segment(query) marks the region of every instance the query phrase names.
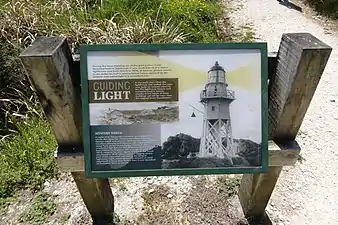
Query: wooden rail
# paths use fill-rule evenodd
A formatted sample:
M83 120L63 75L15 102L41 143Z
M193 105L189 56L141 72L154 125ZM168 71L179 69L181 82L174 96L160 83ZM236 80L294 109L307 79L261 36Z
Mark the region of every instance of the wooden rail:
M272 141L269 141L269 166L287 166L294 165L297 160L299 155L300 149L296 141L292 141L292 144L288 146L284 145L279 146ZM59 167L63 171L73 172L76 171L84 171L84 156L83 152L63 152L57 151L55 154L55 158Z

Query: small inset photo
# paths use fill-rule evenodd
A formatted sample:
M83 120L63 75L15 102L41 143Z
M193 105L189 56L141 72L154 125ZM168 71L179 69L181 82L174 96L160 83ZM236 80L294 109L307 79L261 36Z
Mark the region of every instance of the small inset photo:
M179 121L179 106L178 102L165 102L161 103L153 102L143 102L141 103L118 103L106 104L94 103L89 105L90 125L125 125L139 123L137 124L148 123L171 123Z

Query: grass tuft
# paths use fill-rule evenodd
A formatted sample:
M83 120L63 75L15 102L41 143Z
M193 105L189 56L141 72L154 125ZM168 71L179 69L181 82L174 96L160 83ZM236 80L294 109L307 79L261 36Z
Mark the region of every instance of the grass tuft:
M43 35L47 36L54 35L64 35L70 38L74 48L80 43L153 43L206 42L218 41L217 30L215 25L222 12L218 2L214 0L173 0L169 1L155 0L148 0L144 1L132 0L117 1L109 0L103 1L59 0L44 1L40 0L33 0L29 1L21 0L16 1L8 1L0 6L0 25L1 35L10 43L15 46L27 46L38 36Z
M221 187L225 186L226 188L226 190L222 190L222 191L226 191L228 196L230 197L237 194L238 193L238 189L240 184L240 181L241 177L237 175L233 176L225 175L224 176L220 176L217 178L217 182Z

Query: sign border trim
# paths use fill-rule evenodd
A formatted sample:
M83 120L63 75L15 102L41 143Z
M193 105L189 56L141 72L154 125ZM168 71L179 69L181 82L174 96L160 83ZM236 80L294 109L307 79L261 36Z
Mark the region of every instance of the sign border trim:
M262 173L267 172L268 168L268 73L268 63L267 42L241 42L239 43L200 43L156 44L100 44L88 45L84 44L80 45L80 62L81 84L82 118L82 139L84 150L85 173L86 177L93 178L133 177L148 176L166 176L191 175L233 174L254 173ZM167 169L126 170L106 171L91 171L91 164L90 137L89 109L88 90L87 52L91 51L146 51L169 50L217 50L220 49L258 49L261 53L261 110L262 139L261 150L261 166L257 167L235 167L195 168Z

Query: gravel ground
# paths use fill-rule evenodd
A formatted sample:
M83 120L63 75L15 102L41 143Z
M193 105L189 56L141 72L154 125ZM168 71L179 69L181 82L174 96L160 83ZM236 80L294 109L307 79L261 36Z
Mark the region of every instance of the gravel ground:
M338 129L338 90L337 86L338 82L337 70L338 64L338 38L326 22L318 21L319 16L310 16L280 4L275 0L241 0L235 2L237 10L232 14L231 19L235 24L249 23L253 25L257 40L267 41L269 51L277 51L282 33L295 32L309 32L333 48L330 58L303 123L297 140L302 149L301 155L304 159L302 163L297 163L295 167L288 167L284 169L279 180L269 204L267 210L275 224L306 225L338 225L338 184L337 180L338 162L338 142L336 136Z

